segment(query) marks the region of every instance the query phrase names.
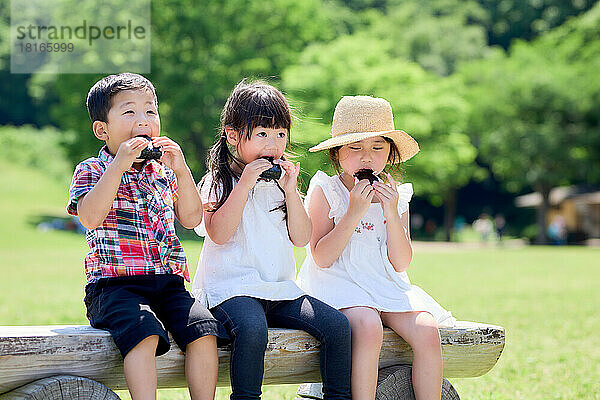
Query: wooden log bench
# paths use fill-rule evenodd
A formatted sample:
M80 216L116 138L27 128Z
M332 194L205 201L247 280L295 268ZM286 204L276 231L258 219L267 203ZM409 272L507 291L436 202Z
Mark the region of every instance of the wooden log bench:
M0 326L0 399L61 399L77 398L100 399L119 399L112 390L127 388L123 372L123 360L108 332L85 326ZM484 375L495 365L503 350L505 338L503 327L462 321L452 328L440 328L445 377L474 377ZM320 382L319 363L319 342L303 331L271 328L269 332L269 340L265 357L264 384L296 384ZM378 388L378 398L411 398L410 371L412 356L410 346L392 331L386 328L380 359L380 382ZM184 356L175 343L171 341L171 350L164 355L156 358L159 388L187 387L184 372ZM229 386L229 347L221 347L219 351L219 367L218 386ZM302 385L297 396L301 398L319 398L319 385ZM444 381L445 399L459 399L449 382ZM408 390L406 396L398 394L404 389Z

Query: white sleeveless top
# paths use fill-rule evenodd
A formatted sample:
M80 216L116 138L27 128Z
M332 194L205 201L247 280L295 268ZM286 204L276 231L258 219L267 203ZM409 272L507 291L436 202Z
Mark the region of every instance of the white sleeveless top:
M228 299L237 296L247 296L270 300L293 300L305 294L295 283L296 270L292 244L288 234L287 226L282 210L269 211L280 206L284 201L284 196L274 182L260 180L250 191L239 226L231 238L222 245L214 243L205 230L204 221L195 229L197 234L205 237L203 247L192 286L192 294L209 308L213 307ZM217 202L217 194L210 191L213 176L209 173L200 189L201 198L204 204Z
M395 271L387 256L387 236L382 206L378 203L372 203L356 228L347 245L338 259L328 268L320 268L315 264L310 251L310 245L307 246L307 256L300 270L297 281L300 287L308 293L338 309L357 306L367 306L385 312L430 311L440 326L452 326L455 321L450 312L446 311L430 296L420 288L410 283L407 273ZM347 211L351 195L338 176L331 177L319 170L311 180L306 199L307 206L315 187L321 188L330 207L329 217L337 224ZM398 185L399 200L398 209L400 214L407 212L413 192L411 183Z

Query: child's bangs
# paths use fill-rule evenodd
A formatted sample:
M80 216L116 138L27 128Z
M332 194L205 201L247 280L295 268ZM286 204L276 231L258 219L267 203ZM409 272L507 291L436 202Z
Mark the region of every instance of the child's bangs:
M248 120L246 136L249 138L253 129L259 126L266 128L270 128L274 129L281 128L286 129L289 133L291 126L291 120L287 104L281 100L286 101L283 99L273 98L264 93L263 95L250 101L248 105L247 112Z

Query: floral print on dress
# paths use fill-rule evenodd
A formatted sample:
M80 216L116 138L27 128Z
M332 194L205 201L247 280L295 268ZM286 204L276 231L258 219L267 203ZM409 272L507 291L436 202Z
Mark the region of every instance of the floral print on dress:
M360 234L362 232L361 228L368 231L374 230L374 224L369 222L365 222L361 220L360 223L360 225L355 228L355 232Z

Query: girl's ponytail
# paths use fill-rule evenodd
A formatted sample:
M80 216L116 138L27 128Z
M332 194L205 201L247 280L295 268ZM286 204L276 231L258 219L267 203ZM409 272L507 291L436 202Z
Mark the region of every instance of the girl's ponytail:
M217 201L211 211L216 211L226 200L233 189L233 180L239 177L231 167L235 163L243 169L243 164L232 154L227 141L226 128L230 128L236 131L240 141L250 139L253 129L258 126L269 128L283 128L290 132L291 128L291 112L287 101L282 93L274 87L262 81L249 82L244 78L233 90L226 102L221 114L220 138L211 148L207 160L208 170L212 177L212 182L209 193L216 195ZM282 207L276 207L285 213L285 202ZM205 177L201 182L201 188L205 183ZM288 133L288 144L291 137Z
M210 189L210 193L215 193L217 197L217 202L211 211L216 211L226 200L233 189L233 180L235 175L230 165L234 158L228 146L226 135L223 129L219 139L211 148L207 160L208 169L212 177L212 181ZM204 177L201 182L201 187L206 182Z

